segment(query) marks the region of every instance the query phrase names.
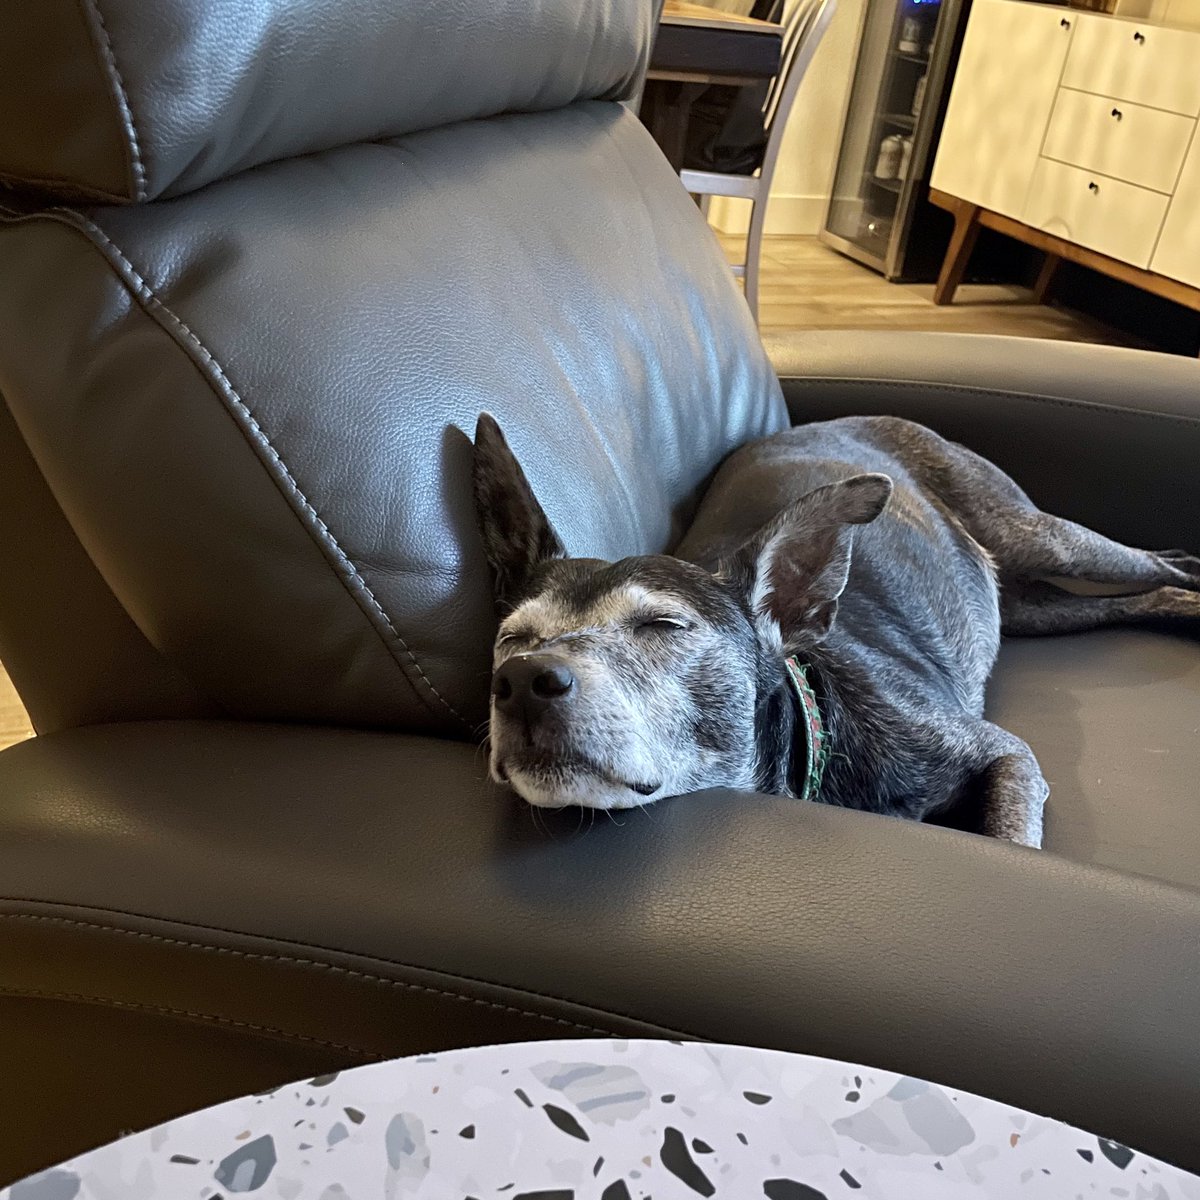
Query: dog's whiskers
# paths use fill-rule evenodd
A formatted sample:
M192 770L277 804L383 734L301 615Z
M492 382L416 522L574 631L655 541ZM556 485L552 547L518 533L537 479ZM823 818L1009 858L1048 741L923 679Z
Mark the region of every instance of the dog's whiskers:
M490 737L486 737L476 745L473 758L476 766L481 758L486 760L490 758Z

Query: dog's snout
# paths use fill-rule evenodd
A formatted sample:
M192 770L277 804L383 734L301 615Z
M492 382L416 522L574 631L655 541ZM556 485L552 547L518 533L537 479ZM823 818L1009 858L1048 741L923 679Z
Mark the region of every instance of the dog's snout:
M559 657L545 654L515 655L502 664L495 674L492 689L497 708L504 713L523 713L529 717L569 695L575 687L575 676L566 662Z

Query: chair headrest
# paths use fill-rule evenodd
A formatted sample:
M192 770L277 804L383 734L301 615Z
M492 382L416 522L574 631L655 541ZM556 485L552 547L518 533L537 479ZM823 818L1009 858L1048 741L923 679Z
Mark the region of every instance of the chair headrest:
M186 192L264 162L501 113L553 109L581 99L624 99L636 89L653 37L652 5L643 0L3 0L0 17L0 181L67 199L136 203Z

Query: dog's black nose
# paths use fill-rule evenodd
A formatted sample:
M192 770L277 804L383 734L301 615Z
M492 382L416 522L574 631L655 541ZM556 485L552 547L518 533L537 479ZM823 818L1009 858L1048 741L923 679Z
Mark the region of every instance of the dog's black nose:
M523 713L529 718L568 695L575 686L575 678L565 660L545 653L529 655L515 655L504 662L494 675L492 690L497 709L504 713Z

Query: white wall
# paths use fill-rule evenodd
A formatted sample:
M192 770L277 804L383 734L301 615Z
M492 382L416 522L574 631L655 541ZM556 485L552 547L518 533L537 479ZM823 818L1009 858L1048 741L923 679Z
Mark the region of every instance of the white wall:
M853 77L858 36L866 0L838 0L838 7L800 89L787 128L767 212L766 233L815 234L821 226L829 196L848 90ZM715 197L710 208L710 221L720 230L735 233L745 232L749 218L749 202Z
M1115 12L1120 15L1153 20L1168 25L1191 29L1200 29L1200 0L1116 0Z

